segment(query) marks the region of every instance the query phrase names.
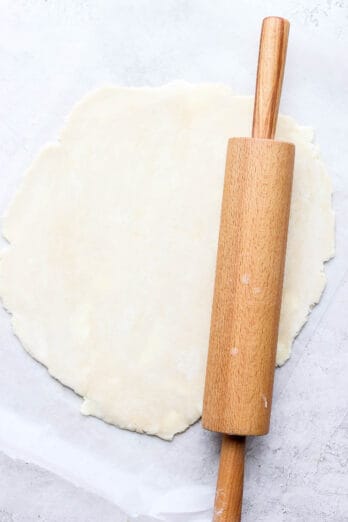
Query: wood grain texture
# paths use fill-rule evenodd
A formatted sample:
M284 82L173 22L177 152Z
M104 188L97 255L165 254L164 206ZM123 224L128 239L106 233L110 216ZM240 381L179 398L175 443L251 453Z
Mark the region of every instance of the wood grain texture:
M285 65L289 28L289 22L282 18L274 17L264 18L262 26L259 53L257 76L256 84L252 136L256 138L264 138L273 139L275 134L280 99Z
M239 522L241 517L243 490L244 462L245 444L245 437L224 435L222 439L221 453L219 470L214 509L213 522Z
M270 17L263 21L260 45L252 133L253 139L233 139L229 141L224 186L213 305L202 422L205 428L224 433L221 452L213 522L240 522L243 490L245 441L244 435L261 435L268 432L270 419L276 349L279 321L294 160L294 145L272 141L275 133L286 57L289 23L282 18Z
M258 140L247 138L234 138L229 141L222 206L213 304L203 412L203 426L208 429L228 434L245 435L261 435L268 432L272 399L273 380L287 236L294 155L294 145L268 140Z

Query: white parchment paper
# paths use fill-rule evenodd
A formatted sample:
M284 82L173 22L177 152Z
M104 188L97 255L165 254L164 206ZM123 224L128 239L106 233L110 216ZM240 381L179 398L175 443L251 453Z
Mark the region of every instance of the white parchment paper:
M183 520L167 514L172 513L185 513L185 520L197 520L197 514L201 516L198 520L209 520L209 514L212 503L218 448L218 437L202 430L199 423L169 443L158 438L120 430L92 417L84 417L78 411L79 398L71 391L49 377L45 369L26 355L15 339L9 340L11 346L2 361L4 372L1 380L0 425L0 448L10 456L34 463L52 471L80 486L97 493L120 507L130 515L145 514L160 520ZM1 314L2 322L7 320Z

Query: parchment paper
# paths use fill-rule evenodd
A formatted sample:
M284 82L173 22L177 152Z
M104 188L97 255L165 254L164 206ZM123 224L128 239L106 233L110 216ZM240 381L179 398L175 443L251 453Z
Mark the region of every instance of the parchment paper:
M16 338L11 336L8 315L1 309L0 317L1 344L6 347L2 357L2 371L0 401L0 449L12 457L37 464L109 500L134 517L139 513L151 517L139 520L162 520L171 521L208 520L213 497L219 438L213 434L203 431L199 423L170 443L157 438L121 430L92 417L84 417L78 411L77 404L80 400L73 392L50 377L44 367L30 358L24 351ZM179 511L180 515L171 515Z

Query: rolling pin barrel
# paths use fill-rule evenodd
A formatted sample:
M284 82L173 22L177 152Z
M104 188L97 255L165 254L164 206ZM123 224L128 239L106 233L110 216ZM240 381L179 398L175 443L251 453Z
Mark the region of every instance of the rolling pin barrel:
M294 158L294 145L269 139L237 138L229 140L222 206L218 252L203 412L203 426L209 430L238 435L264 435L269 429L275 360L282 289Z

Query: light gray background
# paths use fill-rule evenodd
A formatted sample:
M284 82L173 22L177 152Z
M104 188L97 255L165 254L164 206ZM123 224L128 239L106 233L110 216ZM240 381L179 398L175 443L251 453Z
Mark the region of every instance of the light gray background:
M55 140L66 116L76 101L90 90L106 84L157 85L176 79L198 82L227 82L239 93L248 94L253 91L260 24L262 17L273 14L288 17L292 24L281 111L293 116L301 123L315 127L317 140L334 183L334 206L337 218L337 256L327 266L328 285L320 304L294 344L292 359L277 372L271 434L265 438L249 441L246 471L244 522L348 521L347 433L348 311L348 158L347 135L348 73L348 3L343 0L274 1L194 0L94 0L1 0L0 5L0 147L1 169L0 211L5 210L26 168L44 143ZM113 503L77 486L42 468L7 455L0 453L0 521L27 522L38 520L49 522L125 521L125 517ZM73 394L53 381L42 367L30 359L13 339L8 314L0 310L1 368L23 368L20 374L14 373L13 384L0 385L0 392L11 408L26 415L26 394L47 393L47 403L56 399L70 408L72 421L82 429L86 422L100 422L80 417ZM26 372L35 365L35 377L26 378ZM190 430L201 430L198 424Z

